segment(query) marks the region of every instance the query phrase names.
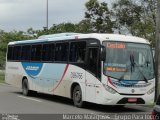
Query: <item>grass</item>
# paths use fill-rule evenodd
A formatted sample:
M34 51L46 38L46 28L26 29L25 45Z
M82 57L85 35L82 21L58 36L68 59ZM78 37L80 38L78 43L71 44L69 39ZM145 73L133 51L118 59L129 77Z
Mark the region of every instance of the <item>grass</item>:
M2 72L0 72L0 83L4 83L4 73Z

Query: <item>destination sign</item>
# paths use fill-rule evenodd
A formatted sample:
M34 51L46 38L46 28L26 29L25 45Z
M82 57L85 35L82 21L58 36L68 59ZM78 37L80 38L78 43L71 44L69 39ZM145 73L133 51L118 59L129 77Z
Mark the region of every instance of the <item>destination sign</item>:
M107 67L106 68L107 71L118 72L126 72L126 68L114 67L109 66Z
M109 42L108 44L107 42L107 48L111 48L122 49L126 48L126 45L123 43L113 43Z

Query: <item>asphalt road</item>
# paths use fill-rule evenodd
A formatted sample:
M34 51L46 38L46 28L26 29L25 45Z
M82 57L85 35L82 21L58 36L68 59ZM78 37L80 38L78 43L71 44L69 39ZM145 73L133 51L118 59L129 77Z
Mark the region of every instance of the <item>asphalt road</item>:
M119 107L107 106L100 105L88 103L86 104L85 108L78 108L74 107L72 100L61 97L48 95L42 94L35 94L34 96L26 97L21 94L21 90L18 88L13 87L9 85L4 84L0 84L0 113L7 114L5 113L14 114L116 114L120 115L125 114L151 114L152 108L148 107L134 105L132 106Z

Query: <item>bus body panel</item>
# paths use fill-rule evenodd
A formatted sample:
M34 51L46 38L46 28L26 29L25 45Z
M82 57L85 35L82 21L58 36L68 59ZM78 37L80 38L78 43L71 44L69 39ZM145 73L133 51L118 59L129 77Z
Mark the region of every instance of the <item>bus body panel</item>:
M22 79L24 75L24 71L22 67L21 68L21 63L17 62L7 62L6 67L5 78L5 82L14 86L21 88L22 83ZM28 84L30 84L30 88L32 88L31 83Z
M28 79L29 89L36 91L53 95L63 96L64 97L71 98L73 93L73 87L72 89L73 84L77 84L80 86L82 93L82 100L85 101L100 104L108 105L127 104L153 104L155 95L155 91L154 89L156 82L155 78L146 82L144 81L138 81L132 86L123 86L123 84L127 84L123 81L119 81L119 80L103 74L104 64L100 59L101 69L97 69L102 72L100 78L89 71L89 68L87 68L88 61L85 59L85 63L82 65L86 67L81 67L80 63L69 62L69 60L64 62L51 61L47 62L43 61L35 62L37 61L10 61L6 60L6 69L5 82L12 85L17 87L22 88L22 81L25 76ZM61 43L70 41L71 40L74 42L81 41L81 39L88 44L86 39L95 41L95 39L99 40L100 44L102 45L104 41L113 41L128 42L150 44L146 40L141 38L128 36L114 35L106 34L108 35L102 34L87 34L89 35L82 34L76 35L51 38L47 38L39 39L36 41L33 40L25 41L12 42L7 45L12 46L17 45L22 45L28 44L26 45L39 44L37 43L43 44L43 42L48 43L61 42ZM90 42L90 46L86 46L86 58L88 57L88 49L94 47L95 42ZM133 98L135 98L141 102L130 102L128 101ZM101 47L100 46L96 46L100 51Z
M52 94L66 97L71 98L71 86L73 83L77 83L82 87L80 88L85 88L85 70L81 68L74 65L54 63L38 63L34 62L34 63L25 62L19 63L21 62L7 62L6 71L6 75L5 82L14 86L21 88L22 86L22 81L23 77L26 77L28 80L29 85L29 89L32 90L49 94ZM83 97L84 101L85 99L85 89L82 89Z

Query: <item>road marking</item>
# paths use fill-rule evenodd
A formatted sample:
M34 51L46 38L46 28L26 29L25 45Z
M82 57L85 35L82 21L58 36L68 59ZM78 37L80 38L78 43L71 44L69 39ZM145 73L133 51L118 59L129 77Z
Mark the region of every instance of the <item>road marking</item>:
M4 83L0 83L0 85L4 85L11 86L11 85Z
M38 102L43 102L40 100L36 99L23 96L19 95L18 96L18 97L26 99L31 100Z
M0 85L8 86L11 87L15 87L11 85L6 83L0 83Z

